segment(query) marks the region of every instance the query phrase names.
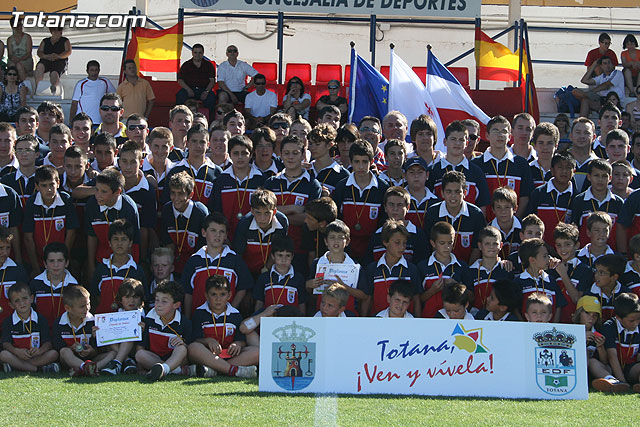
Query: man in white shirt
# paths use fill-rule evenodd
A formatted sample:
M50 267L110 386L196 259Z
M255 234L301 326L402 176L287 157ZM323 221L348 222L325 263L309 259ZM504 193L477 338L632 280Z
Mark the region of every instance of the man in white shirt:
M99 108L101 99L106 93L115 92L116 90L110 80L99 76L100 70L100 65L98 61L94 60L90 60L87 64L86 70L87 72L87 77L77 82L73 94L69 117L73 118L78 112L84 112L89 115L94 124L99 124L102 122Z
M588 117L590 111L599 110L604 103L604 99L610 91L617 92L619 99L624 99L624 78L623 74L620 70L616 70L611 58L604 56L589 67L581 80L584 85L596 86L587 90L574 89L572 93L577 98L581 100L580 117ZM597 65L600 65L603 71L600 75L593 77L589 77Z
M253 78L253 83L257 89L246 96L244 114L248 124L248 129L253 129L257 127L264 126L268 123L270 117L276 112L278 104L277 95L273 92L266 89L266 77L262 74L256 74Z
M244 102L248 90L253 84L252 82L246 83L246 76L253 77L259 73L246 62L238 60L238 48L233 45L229 45L226 50L227 61L225 61L218 66L218 82L219 86L218 95L219 103L230 103L235 104L239 102Z

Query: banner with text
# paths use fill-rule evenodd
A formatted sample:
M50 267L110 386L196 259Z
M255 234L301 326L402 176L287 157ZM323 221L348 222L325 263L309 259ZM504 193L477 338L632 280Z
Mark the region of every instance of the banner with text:
M259 391L266 392L377 394L400 394L547 399L588 399L585 329L582 325L549 324L518 322L463 321L436 319L312 318L262 318L261 329Z
M309 13L359 15L396 15L418 17L474 18L480 16L481 6L481 0L180 0L180 7L187 9L194 9L239 10L260 12Z

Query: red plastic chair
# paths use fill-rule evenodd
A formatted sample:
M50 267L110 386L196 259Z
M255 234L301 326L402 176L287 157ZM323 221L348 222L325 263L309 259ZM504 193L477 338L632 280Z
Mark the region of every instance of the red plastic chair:
M426 84L426 74L427 70L426 67L422 67L416 66L411 69L416 73L423 83L424 84Z
M292 77L296 76L300 78L306 86L310 86L312 77L312 69L310 64L302 63L289 63L286 65L285 80L285 85Z
M460 83L463 87L468 88L469 88L469 72L468 68L464 67L448 67L448 69Z
M351 70L350 65L345 65L344 72L344 77L343 82L344 86L349 86L350 82L350 80Z
M325 84L332 80L336 80L342 84L342 66L338 64L318 64L316 68L316 85L321 86L319 85Z
M277 63L259 62L253 62L252 66L255 69L266 77L267 84L272 83L277 83L278 76L277 67L278 67Z
M380 69L381 74L387 78L387 80L389 79L390 71L390 66L381 66Z

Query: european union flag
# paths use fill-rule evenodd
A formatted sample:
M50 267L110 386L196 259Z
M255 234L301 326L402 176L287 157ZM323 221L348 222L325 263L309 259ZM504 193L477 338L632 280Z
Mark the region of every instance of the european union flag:
M349 121L357 124L363 117L368 115L375 116L382 120L388 111L388 94L389 82L379 71L356 53L355 49L352 48L351 55L351 67L350 90Z

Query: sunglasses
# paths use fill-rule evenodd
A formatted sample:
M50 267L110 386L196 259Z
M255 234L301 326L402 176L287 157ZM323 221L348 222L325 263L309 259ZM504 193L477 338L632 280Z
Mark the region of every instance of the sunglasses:
M260 85L264 85L267 83L265 82L254 82L254 85L258 86L258 85L262 86Z
M381 131L375 128L367 127L363 127L359 129L359 132L363 133L367 132L371 132L376 134L380 134L381 132Z
M227 53L236 53L239 51L236 49L229 49L228 48Z
M339 89L339 86L328 86L328 89Z
M281 122L283 123L273 123L270 127L275 130L276 129L287 129L289 128L289 124L285 122Z
M111 111L115 112L121 110L121 107L117 106L111 106L101 105L100 108L103 111Z
M222 115L227 114L223 111L217 110L216 113L218 115Z
M7 76L16 76L19 74L13 73L7 73Z
M479 136L475 134L469 134L469 140L474 141L475 141L479 139Z
M143 124L133 124L128 126L128 130L132 131L137 130L143 130L147 128L147 125Z

